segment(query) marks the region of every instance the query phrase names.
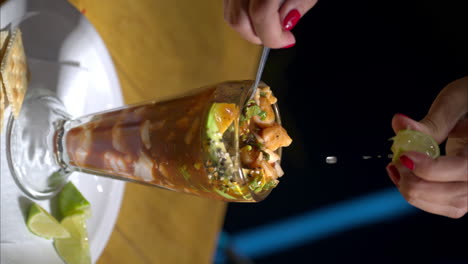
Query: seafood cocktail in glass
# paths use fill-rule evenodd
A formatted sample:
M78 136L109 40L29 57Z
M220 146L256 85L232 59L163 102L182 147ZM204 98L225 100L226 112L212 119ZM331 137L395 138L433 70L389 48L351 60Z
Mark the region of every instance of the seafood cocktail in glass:
M16 181L26 194L37 199L48 198L56 194L66 182L69 175L75 171L141 183L208 198L234 202L257 202L263 200L277 184L283 172L280 166L281 148L290 145L291 139L281 125L276 99L268 86L262 83L252 97L252 81L230 81L203 87L192 93L174 99L156 102L152 101L93 114L74 119L70 118L58 100L52 95L45 93L32 93L24 102L22 111L18 119L10 118L8 126L7 159ZM41 170L37 168L36 155L50 157ZM47 119L40 121L32 114L40 112L36 108L42 109ZM31 132L28 123L35 122L43 128Z

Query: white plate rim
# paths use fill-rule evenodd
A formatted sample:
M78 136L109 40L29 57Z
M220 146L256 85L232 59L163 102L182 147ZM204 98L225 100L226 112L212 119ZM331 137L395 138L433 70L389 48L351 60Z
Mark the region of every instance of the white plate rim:
M97 230L94 234L90 235L92 257L94 262L98 260L106 246L113 232L120 210L124 194L125 186L125 182L119 181L109 181L107 188L112 196L107 196L106 199L107 200L103 219L98 222ZM120 84L114 64L107 48L104 42L90 22L85 17L80 14L82 19L77 29L82 31L94 43L93 47L97 52L100 61L103 65L107 81L114 92L112 101L106 107L116 107L124 105ZM10 15L9 19L13 21L17 20L25 15L26 10L25 8L27 1L23 0L11 0L3 3L0 7L1 13ZM1 27L4 27L5 20L3 18ZM67 1L61 1L65 4L70 5ZM74 12L80 13L74 8ZM64 18L67 14L62 14ZM64 10L73 10L69 8ZM47 8L46 4L43 8Z

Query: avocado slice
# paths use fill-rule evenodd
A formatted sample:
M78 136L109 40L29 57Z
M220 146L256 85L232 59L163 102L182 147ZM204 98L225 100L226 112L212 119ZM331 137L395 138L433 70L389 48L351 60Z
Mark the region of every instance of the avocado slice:
M222 103L213 103L208 114L206 125L206 136L207 138L206 147L208 151L210 159L213 164L208 164L209 166L211 165L215 168L220 166L226 167L232 165L232 161L226 149L225 145L223 141L223 134L229 126L234 120L236 116L232 116L229 121L227 115L223 115L223 113L227 107L229 107L234 104Z
M233 109L234 104L222 103L213 103L209 110L206 122L206 142L204 145L208 154L208 160L205 165L209 173L209 177L210 181L222 181L226 186L230 183L229 178L223 176L227 175L231 176L232 174L230 170L233 168L233 162L227 150L223 140L223 134L236 118L236 115L226 115L226 109ZM214 186L215 192L226 199L235 200L237 198L228 194L220 188L216 187L219 183Z

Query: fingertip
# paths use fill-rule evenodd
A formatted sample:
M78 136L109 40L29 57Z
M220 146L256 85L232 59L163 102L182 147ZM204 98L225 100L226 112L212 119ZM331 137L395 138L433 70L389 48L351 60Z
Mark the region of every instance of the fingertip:
M397 168L393 163L390 163L386 166L386 170L388 175L393 183L399 188L399 182L401 178L400 174Z
M295 46L295 43L294 43L287 45L281 48L282 49L287 49L292 47Z
M250 42L257 45L261 45L263 44L261 40L261 39L256 36L252 36L248 39L246 39Z
M392 119L392 127L395 133L396 133L401 130L406 129L410 126L410 121L412 121L413 120L406 115L399 113L395 113Z
M401 118L412 119L410 117L404 114L400 113L396 113L395 115L401 117Z
M281 47L281 49L285 49L290 48L296 45L296 40L293 34L289 32L285 32L288 33L290 33L288 37L287 35L285 38L286 40L282 42L287 43L287 44Z
M425 153L416 151L407 151L402 153L402 156L409 158L415 162L419 163L420 162L430 160L434 160Z
M274 49L278 49L290 46L296 43L294 35L290 32L283 29L281 19L278 12L278 9L280 5L280 1L250 1L249 10L249 15L252 25L252 27L255 33L261 40L264 46Z
M426 172L431 166L433 159L424 153L413 151L409 151L402 153L402 154L399 159L400 164L406 168L412 171L416 175L421 178L425 178Z
M263 45L264 45L273 49L282 49L289 48L293 47L296 43L296 39L292 33L287 31L283 31L277 38L269 38L263 39Z
M281 6L279 13L282 24L283 30L290 30L295 27L301 18L312 8L317 4L317 0L285 0Z
M262 44L262 42L260 38L256 35L249 21L244 17L244 18L240 19L235 22L233 22L229 23L230 27L234 29L241 37L250 42L258 45Z
M404 114L399 113L395 113L393 117L391 122L392 128L396 134L398 131L406 129L418 131L428 135L431 135L425 125L415 120Z
M410 170L414 170L414 161L410 158L408 156L402 155L399 159L402 164L407 168Z
M294 9L290 10L282 21L282 26L284 30L289 31L293 29L301 18L301 14L297 9Z
M238 32L243 38L249 42L257 45L261 45L262 43L261 39L254 35L250 32L244 32L246 31L240 32L238 30Z
M403 161L400 159L399 165L403 168L408 168L408 159L413 162L413 166L412 173L422 179L429 181L443 182L458 181L468 181L468 165L466 161L466 157L452 156L440 156L434 159L422 152L410 151L402 153Z

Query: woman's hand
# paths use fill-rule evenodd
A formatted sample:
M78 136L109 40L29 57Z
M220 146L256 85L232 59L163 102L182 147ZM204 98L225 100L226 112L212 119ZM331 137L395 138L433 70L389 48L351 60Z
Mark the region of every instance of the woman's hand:
M433 103L427 115L419 122L401 114L397 114L393 117L392 126L395 133L402 129L410 129L420 131L433 137L439 144L447 139L446 148L446 155L433 159L424 154L416 152L404 152L397 163L390 163L387 167L388 174L406 200L414 206L428 212L453 218L460 218L468 212L468 76L450 83L442 90Z
M301 17L317 3L317 0L224 0L224 17L227 23L234 29L244 38L249 41L256 44L262 44L271 48L287 48L293 46L296 42L294 36L290 31L297 23Z

